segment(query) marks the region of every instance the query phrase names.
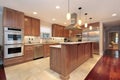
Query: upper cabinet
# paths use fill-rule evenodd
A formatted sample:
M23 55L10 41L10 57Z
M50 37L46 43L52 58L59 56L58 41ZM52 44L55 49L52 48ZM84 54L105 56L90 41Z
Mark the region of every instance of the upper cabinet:
M41 20L37 19L27 16L25 16L24 19L24 35L27 36L40 36L40 21Z
M69 37L69 30L65 30L65 27L57 24L52 24L52 36L55 37Z
M9 8L4 7L3 18L3 26L6 27L20 28L24 28L24 13L19 11L14 10Z
M40 36L40 20L38 19L32 18L32 35L35 36Z

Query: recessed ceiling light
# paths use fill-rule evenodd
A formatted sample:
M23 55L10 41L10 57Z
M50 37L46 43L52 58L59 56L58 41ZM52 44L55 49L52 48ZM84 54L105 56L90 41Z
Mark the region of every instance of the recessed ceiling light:
M117 14L115 13L113 13L112 16L117 16Z
M56 9L60 9L60 6L56 6Z
M52 21L55 21L57 19L53 18Z
M37 12L33 12L33 14L39 14Z

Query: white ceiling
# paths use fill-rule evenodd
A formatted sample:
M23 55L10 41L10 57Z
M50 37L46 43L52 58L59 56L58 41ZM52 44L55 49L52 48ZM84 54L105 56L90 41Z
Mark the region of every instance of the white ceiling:
M0 6L4 6L17 10L24 12L25 14L30 16L35 17L47 22L60 24L63 25L64 25L64 22L68 22L66 23L70 22L66 20L67 7L68 1L69 0L0 0ZM82 14L81 13L82 20L83 22L85 18L84 13L87 12L88 14L87 18L92 17L92 22L101 21L107 21L116 20L120 20L120 0L70 0L70 12L73 13L73 12L80 13L80 10L79 12L78 7L82 7L83 9L81 10ZM39 13L37 15L33 15L32 12L35 11ZM117 13L117 16L115 17L110 16L114 13ZM58 4L61 8L57 10L55 7L57 6ZM57 21L52 21L52 18L55 18L56 20ZM89 20L88 21L89 23Z

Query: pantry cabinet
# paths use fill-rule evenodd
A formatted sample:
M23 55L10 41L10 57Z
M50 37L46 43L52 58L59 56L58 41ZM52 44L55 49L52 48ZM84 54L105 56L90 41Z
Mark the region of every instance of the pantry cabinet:
M24 13L19 11L14 10L9 8L4 7L3 11L4 9L3 14L3 26L6 27L19 28L24 28Z
M25 16L24 19L24 35L27 36L39 36L40 34L40 20L38 19L27 16Z

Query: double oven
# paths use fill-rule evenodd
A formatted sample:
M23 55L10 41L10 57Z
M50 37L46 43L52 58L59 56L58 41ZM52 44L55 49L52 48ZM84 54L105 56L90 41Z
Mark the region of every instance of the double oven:
M9 58L21 56L23 55L23 33L22 29L18 29L12 28L4 27L4 58Z

